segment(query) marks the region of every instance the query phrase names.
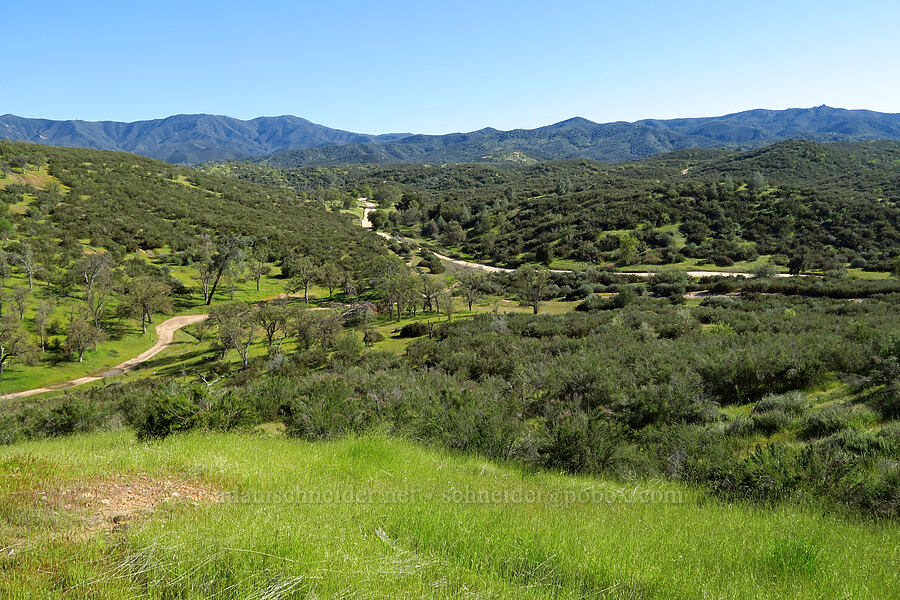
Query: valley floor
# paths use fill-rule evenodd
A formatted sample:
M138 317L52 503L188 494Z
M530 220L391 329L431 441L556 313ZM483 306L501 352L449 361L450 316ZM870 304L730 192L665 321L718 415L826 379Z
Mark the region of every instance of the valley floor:
M708 500L698 492L669 483L649 482L622 483L524 470L478 458L429 449L380 434L313 443L268 435L191 433L144 445L122 431L16 444L0 449L0 597L9 598L476 598L889 598L900 590L900 532L896 523L854 521L792 506L767 509Z

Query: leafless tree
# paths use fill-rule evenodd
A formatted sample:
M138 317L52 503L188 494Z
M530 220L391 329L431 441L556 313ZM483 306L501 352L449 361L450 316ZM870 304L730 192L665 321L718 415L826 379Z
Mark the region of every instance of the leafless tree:
M20 243L20 252L15 255L15 259L22 267L27 276L29 285L29 290L33 290L35 276L40 272L44 270L43 266L39 264L38 259L32 246L26 242Z
M51 302L45 301L40 301L37 305L35 311L35 326L39 334L41 351L45 351L47 335L47 327L51 316L55 307Z

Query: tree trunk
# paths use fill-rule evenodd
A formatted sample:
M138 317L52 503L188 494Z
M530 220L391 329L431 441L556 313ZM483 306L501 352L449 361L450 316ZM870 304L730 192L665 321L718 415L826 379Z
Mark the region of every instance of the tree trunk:
M252 342L252 338L253 337L249 338L245 347L244 346L244 351L241 355L242 361L242 369L247 369L249 361L249 349Z
M224 266L218 270L218 271L211 290L210 289L209 295L206 301L206 305L210 305L215 293L217 286L222 275L224 270Z
M304 302L308 304L309 302L308 294L309 284L307 281L304 285Z

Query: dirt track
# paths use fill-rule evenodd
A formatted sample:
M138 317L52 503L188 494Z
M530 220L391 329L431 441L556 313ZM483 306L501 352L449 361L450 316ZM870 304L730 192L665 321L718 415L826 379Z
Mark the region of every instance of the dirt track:
M432 251L433 254L443 261L456 265L463 268L477 269L489 272L504 272L509 273L514 271L514 269L505 268L488 265L452 258L439 253ZM722 271L685 271L691 277L705 277L716 276L735 277L742 276L750 278L754 277L753 273ZM372 225L368 215L378 207L366 198L357 198L363 205L363 215L361 221L361 227L372 230ZM618 273L643 277L650 277L656 273L644 271L637 272L617 271ZM391 235L384 232L374 232L386 239L391 239ZM551 269L553 273L568 273L574 271L568 270ZM789 274L776 274L776 277L789 277Z
M109 369L102 374L82 377L62 383L3 395L2 399L16 399L47 392L60 390L98 381L108 377L122 374L136 366L149 360L173 343L175 331L185 326L204 320L208 316L205 314L198 315L186 315L173 317L156 326L157 340L152 347L140 354Z

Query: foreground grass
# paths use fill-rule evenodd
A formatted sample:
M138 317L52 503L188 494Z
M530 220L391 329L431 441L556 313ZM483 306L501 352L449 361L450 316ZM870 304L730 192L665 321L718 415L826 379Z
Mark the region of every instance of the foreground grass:
M588 598L888 598L898 592L898 527L892 523L864 524L792 507L769 510L704 500L698 493L670 484L645 483L629 485L544 473L527 473L509 466L428 449L381 435L316 443L256 435L190 434L151 444L138 444L129 433L117 432L22 444L0 450L0 540L0 595L5 598L395 598ZM40 492L81 482L102 480L115 474L181 478L230 493L219 503L170 502L119 531L85 533L72 515L41 502Z

